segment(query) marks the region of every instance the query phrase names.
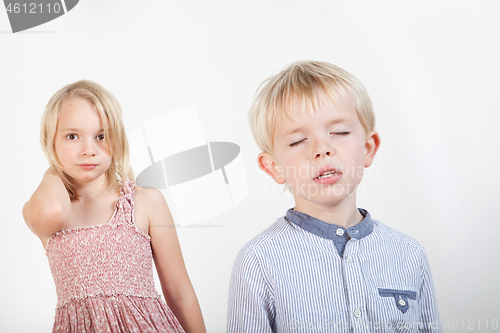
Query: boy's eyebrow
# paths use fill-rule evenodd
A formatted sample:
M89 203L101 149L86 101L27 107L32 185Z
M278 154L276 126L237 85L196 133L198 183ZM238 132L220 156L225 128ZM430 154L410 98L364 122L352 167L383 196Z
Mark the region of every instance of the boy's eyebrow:
M327 123L328 126L340 123L349 122L350 122L350 120L345 118L339 118L337 119L332 120L328 122ZM285 136L287 136L301 131L305 128L302 126L299 127L294 129L286 133Z
M286 133L285 132L285 136L291 135L296 133L302 131L304 127L299 127L297 128L296 128Z
M351 120L346 118L339 118L328 122L327 124L330 125L339 124L337 123L342 123L346 122L347 123L351 122Z

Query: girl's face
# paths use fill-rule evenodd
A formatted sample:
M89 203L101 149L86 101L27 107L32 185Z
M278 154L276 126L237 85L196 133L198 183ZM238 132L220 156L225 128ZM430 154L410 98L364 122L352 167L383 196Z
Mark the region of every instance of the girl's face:
M94 105L83 99L78 99L68 100L62 103L58 121L55 142L55 150L59 161L63 167L63 171L71 178L75 185L82 185L87 182L97 179L100 177L105 177L105 173L109 167L111 162L111 154L107 148L103 125L100 117Z

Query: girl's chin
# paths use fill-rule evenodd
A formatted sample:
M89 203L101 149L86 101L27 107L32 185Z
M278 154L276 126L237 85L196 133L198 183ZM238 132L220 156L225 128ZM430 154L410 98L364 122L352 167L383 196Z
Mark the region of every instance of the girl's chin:
M70 173L72 174L65 173L70 181L77 184L91 182L103 177L105 178L105 174L96 175L95 173L89 173L79 174Z

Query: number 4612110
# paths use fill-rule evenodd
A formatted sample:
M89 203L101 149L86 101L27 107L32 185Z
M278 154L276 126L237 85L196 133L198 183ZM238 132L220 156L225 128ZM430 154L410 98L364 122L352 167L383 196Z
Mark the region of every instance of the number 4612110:
M12 13L18 14L17 13L33 14L42 13L58 13L62 10L60 3L55 2L55 3L43 5L41 2L40 4L34 3L22 3L24 4L16 3L9 3L6 8L6 10L9 14Z
M497 319L489 320L488 319L484 320L475 320L471 319L467 320L464 319L460 320L455 319L451 320L446 320L442 327L449 329L454 329L479 330L483 329L484 330L490 330L488 329L497 330L499 327L499 323Z

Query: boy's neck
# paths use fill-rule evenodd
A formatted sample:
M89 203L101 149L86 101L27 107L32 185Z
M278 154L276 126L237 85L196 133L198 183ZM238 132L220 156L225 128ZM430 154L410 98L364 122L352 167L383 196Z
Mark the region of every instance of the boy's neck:
M346 228L346 229L357 224L363 220L364 216L360 213L355 204L341 204L333 206L324 206L309 202L306 205L296 201L296 205L294 210L308 215L312 217L330 224L334 224Z

